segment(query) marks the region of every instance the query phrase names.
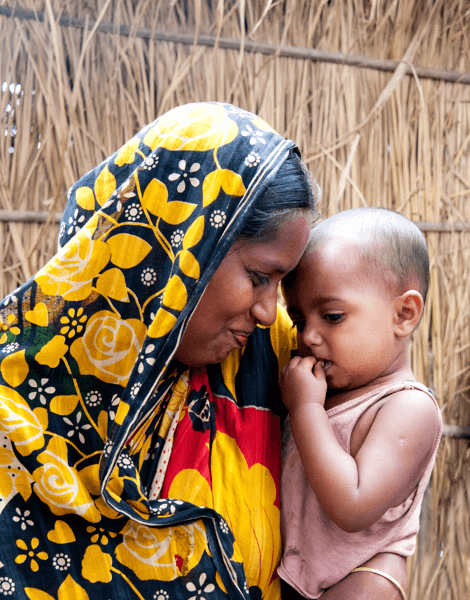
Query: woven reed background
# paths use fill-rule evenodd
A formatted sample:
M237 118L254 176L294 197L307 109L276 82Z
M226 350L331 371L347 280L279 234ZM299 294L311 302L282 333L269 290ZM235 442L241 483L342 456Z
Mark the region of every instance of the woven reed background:
M452 225L448 230L426 232L432 263L431 287L423 320L413 338L410 350L416 377L435 389L446 424L469 426L470 324L470 231L458 224L470 222L470 85L427 79L406 64L468 73L470 69L470 3L466 0L72 0L20 0L13 4L20 9L41 11L42 21L7 16L8 0L0 2L0 122L0 210L50 212L47 223L0 222L0 296L4 296L35 273L55 253L58 228L53 216L64 208L68 186L134 135L142 126L173 106L199 100L228 101L257 113L281 133L295 140L324 192L321 210L324 215L365 204L389 207L418 222ZM411 600L459 600L470 597L469 454L468 441L444 437L424 511L418 552L409 562ZM248 48L253 41L399 61L394 73L311 60L222 47L223 37L235 40ZM221 37L219 47L151 39L155 32ZM99 26L92 29L58 24L58 16L76 17ZM117 33L119 24L129 26L130 36Z

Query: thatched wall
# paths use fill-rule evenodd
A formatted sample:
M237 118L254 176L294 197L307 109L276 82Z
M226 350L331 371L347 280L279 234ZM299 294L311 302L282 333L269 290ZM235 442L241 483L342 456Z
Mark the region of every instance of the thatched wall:
M307 163L324 189L323 214L365 204L390 207L424 225L432 259L432 285L423 322L414 337L411 352L416 376L435 389L446 424L469 426L470 287L470 85L470 4L461 0L174 0L6 0L0 3L0 137L0 210L49 212L49 222L23 223L25 215L0 212L0 219L20 219L0 222L0 253L3 270L0 279L0 297L10 292L43 265L55 252L57 231L55 213L64 207L67 187L157 115L178 104L200 100L228 101L258 113L280 132L297 141ZM442 442L420 540L420 553L410 561L411 600L462 600L469 597L469 442L446 436ZM353 66L352 54L382 60L392 72ZM301 54L283 49L273 57L267 44L308 49ZM19 19L8 15L9 4L23 10ZM40 11L35 21L25 10ZM467 73L460 81L454 72Z

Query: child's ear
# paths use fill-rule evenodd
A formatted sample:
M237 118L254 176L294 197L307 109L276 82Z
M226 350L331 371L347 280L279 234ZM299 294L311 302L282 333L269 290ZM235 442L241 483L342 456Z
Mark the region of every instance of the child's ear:
M415 290L409 290L397 298L394 303L394 329L396 337L405 337L411 334L416 327L418 325L422 315L424 304L423 298L419 292Z

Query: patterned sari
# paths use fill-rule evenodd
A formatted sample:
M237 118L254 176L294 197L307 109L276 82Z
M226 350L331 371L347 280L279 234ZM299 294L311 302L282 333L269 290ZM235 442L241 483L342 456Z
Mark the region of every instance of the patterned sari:
M279 583L275 572L280 554L279 513L279 417L281 406L277 388L279 370L289 357L292 336L287 318L281 311L273 328L257 327L243 351L233 351L223 363L192 372L172 360L182 333L207 284L246 222L253 204L272 179L293 146L253 114L225 104L203 103L179 107L158 118L71 188L61 225L58 253L37 275L2 301L0 311L0 594L14 599L49 600L91 599L214 600L221 598L279 598Z

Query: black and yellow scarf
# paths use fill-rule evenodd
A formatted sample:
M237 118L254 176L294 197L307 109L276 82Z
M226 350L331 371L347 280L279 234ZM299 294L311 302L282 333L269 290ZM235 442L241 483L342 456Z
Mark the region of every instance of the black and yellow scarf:
M232 352L225 362L193 373L174 366L172 359L187 322L210 279L246 222L252 207L293 147L258 117L228 104L204 103L179 107L157 119L72 187L61 225L58 253L35 277L3 300L0 311L0 595L37 600L137 599L154 600L280 597L275 570L280 552L279 519L279 430L277 380L280 366L288 359L291 339L286 318L281 314L272 329L257 328L243 352Z

